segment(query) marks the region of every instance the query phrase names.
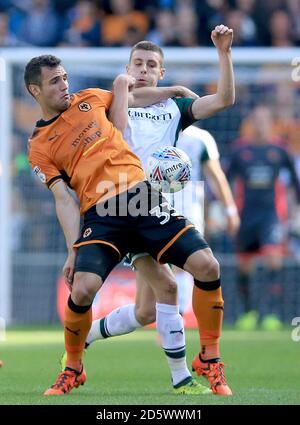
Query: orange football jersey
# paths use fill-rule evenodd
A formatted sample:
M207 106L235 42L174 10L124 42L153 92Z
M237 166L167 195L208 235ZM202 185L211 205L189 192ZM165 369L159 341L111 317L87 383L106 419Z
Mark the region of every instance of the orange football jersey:
M38 121L33 134L29 140L29 161L36 175L50 188L59 180L63 179L76 193L80 201L81 215L98 202L128 189L133 186L139 181L144 180L145 176L139 159L130 149L124 140L120 131L115 128L106 115L112 100L112 93L101 89L87 89L71 95L71 103L68 109L50 121Z

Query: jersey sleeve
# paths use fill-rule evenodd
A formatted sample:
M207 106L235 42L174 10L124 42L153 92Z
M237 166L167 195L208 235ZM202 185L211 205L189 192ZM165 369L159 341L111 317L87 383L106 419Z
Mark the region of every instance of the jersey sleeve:
M90 92L90 94L92 94L96 95L99 100L101 100L101 101L105 107L105 110L107 110L110 108L112 101L113 96L112 92L105 90L97 88L89 88L91 89L86 89L85 92Z
M194 103L195 99L189 98L172 98L177 105L180 111L181 115L181 129L183 130L192 124L197 121L194 117L192 111L192 104Z
M46 155L33 148L30 148L28 157L29 161L34 173L40 180L44 184L50 189L57 181L62 179L62 176L60 172L50 159L48 159Z

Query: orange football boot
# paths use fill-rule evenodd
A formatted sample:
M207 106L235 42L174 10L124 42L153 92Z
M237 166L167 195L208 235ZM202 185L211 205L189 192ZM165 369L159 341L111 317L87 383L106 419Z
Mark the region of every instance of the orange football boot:
M70 368L66 367L64 371L61 372L56 381L51 387L44 392L45 396L55 395L55 396L67 394L74 388L78 388L80 385L84 385L86 378L86 373L84 369L80 372Z
M196 355L192 362L192 370L196 372L198 376L204 376L209 381L212 392L217 395L229 396L232 395L232 392L226 381L224 370L224 362L218 362L214 363L204 362L200 360L199 355Z

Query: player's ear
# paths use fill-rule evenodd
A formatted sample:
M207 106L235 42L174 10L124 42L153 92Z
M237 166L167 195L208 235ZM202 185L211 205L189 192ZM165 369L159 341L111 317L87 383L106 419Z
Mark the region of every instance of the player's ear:
M129 64L127 64L126 67L126 72L129 73Z
M40 87L38 85L34 84L30 84L28 88L30 93L36 98L40 93Z
M166 72L166 69L165 68L161 68L160 72L160 76L159 78L161 81L164 77Z

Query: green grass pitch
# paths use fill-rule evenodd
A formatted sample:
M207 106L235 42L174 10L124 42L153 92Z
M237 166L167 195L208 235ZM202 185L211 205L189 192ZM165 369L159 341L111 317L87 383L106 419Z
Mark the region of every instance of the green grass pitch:
M98 342L89 348L85 357L85 365L88 379L85 385L72 391L69 395L60 397L43 397L43 391L53 384L59 374L59 358L63 350L63 331L58 329L32 330L7 331L7 340L0 343L0 357L4 362L4 366L0 370L0 404L15 404L44 405L56 404L73 405L85 404L96 405L160 405L257 404L300 404L299 367L299 356L300 342L292 342L290 330L270 333L261 331L253 332L224 331L221 343L222 356L226 366L227 379L234 393L233 397L222 397L210 395L202 396L180 396L172 394L169 374L165 356L157 343L156 332L151 330L141 330L132 334ZM186 331L188 364L198 350L198 335L196 331Z

